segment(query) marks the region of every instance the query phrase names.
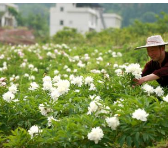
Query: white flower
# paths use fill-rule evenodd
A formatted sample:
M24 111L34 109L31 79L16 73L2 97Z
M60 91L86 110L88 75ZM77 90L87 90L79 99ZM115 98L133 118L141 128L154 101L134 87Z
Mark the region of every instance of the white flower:
M116 130L116 129L119 125L120 123L117 117L110 117L109 119L109 117L105 119L109 127L111 127L111 129Z
M82 63L82 61L79 61L77 65L77 66L82 68L85 67L85 64Z
M94 84L92 83L91 82L89 90L96 90L96 88Z
M26 67L26 63L24 62L19 66L22 68Z
M33 64L29 64L28 67L29 69L33 69L34 67L34 65Z
M123 75L123 71L120 69L116 69L115 72L117 75L118 76L122 76Z
M118 64L114 64L113 67L113 68L117 68L118 66Z
M52 89L52 83L49 81L45 81L43 84L43 90L47 90L51 91Z
M66 69L67 72L71 72L71 69L69 68Z
M132 118L134 118L138 120L145 121L147 121L147 118L149 114L146 113L144 109L139 109L135 110L136 111L132 114Z
M90 76L89 76L85 78L85 82L86 86L88 84L89 86L92 82L93 84L93 78Z
M112 56L115 57L117 57L116 52L112 52Z
M97 74L95 73L99 74L102 72L99 70L94 69L90 71L92 72L90 73L94 73Z
M29 75L29 80L35 80L35 76L31 75L30 77Z
M71 77L71 83L78 86L79 87L81 87L83 82L83 76L79 76L75 77Z
M97 61L103 61L103 58L101 57L96 58Z
M142 70L140 67L140 65L136 63L137 64L132 64L128 65L125 69L126 69L126 73L131 73L134 77L135 75L136 80L137 79L141 78Z
M74 69L73 72L76 73L77 71L77 69Z
M58 93L61 95L68 92L69 91L70 83L68 80L61 80L58 82L54 84L57 86Z
M163 100L167 102L168 102L168 95L165 97L163 97Z
M38 126L35 125L31 127L28 131L31 136L31 138L32 138L39 133L43 131L41 130L40 130Z
M33 90L31 91L38 89L39 85L35 82L34 82L30 83L30 85L29 90Z
M147 84L146 84L142 86L142 88L147 94L148 92L148 96L153 93L154 93L154 88L151 86Z
M122 57L122 53L121 52L117 52L117 56L120 57Z
M57 82L62 79L60 77L58 74L58 76L54 76L53 80L51 81L56 82Z
M101 104L96 101L91 101L93 102L90 102L88 109L88 113L86 114L91 114L92 112L96 112L97 111L99 106L97 106Z
M25 73L24 76L25 77L29 77L29 74Z
M54 116L51 116L47 118L48 122L48 126L51 126L52 121L61 121L54 118L52 117Z
M159 86L154 90L155 92L158 96L162 96L164 93L164 92L160 86Z
M3 99L8 102L14 101L13 100L15 96L12 92L9 91L7 92L4 94L3 95Z
M53 110L49 108L43 104L40 104L39 107L39 109L42 115L47 116L48 113L52 111Z
M92 129L90 133L88 133L87 137L88 135L88 139L95 142L96 145L100 139L101 140L103 137L104 136L103 131L100 127L95 127L97 128L92 128Z
M54 73L55 75L59 73L59 71L58 70L54 70Z
M9 87L9 91L14 94L18 91L17 88L18 87L14 84L13 84Z
M53 89L51 93L51 96L54 101L57 101L60 95L57 89Z
M50 76L46 76L43 78L43 82L51 82L51 77Z

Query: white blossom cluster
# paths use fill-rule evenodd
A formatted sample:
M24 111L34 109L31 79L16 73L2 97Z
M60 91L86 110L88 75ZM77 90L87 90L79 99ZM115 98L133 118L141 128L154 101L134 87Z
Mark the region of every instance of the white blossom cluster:
M99 116L98 115L103 113L104 114L109 114L110 110L110 108L109 107L104 105L100 103L101 99L100 96L95 96L97 97L93 96L90 96L90 98L94 101L91 101L89 105L87 114L89 115L93 113L95 113L95 116Z
M90 133L88 133L87 137L88 135L88 139L95 142L95 144L98 144L99 140L101 140L102 139L104 135L103 130L99 127L95 127L94 129L93 127Z
M36 82L32 82L31 81L30 86L28 89L32 91L36 90L40 87L39 86Z
M168 95L164 97L163 96L163 100L166 102L168 102Z
M0 67L0 71L2 71L2 72L7 70L8 68L7 66L7 62L3 62L3 67Z
M140 65L136 63L137 64L132 64L128 65L125 69L125 71L127 74L130 73L134 76L135 76L136 80L137 79L141 78L142 70L140 67Z
M39 107L39 109L42 115L47 116L48 114L49 113L53 111L50 107L49 109L49 106L46 104L40 104Z
M136 111L132 114L132 118L134 118L138 120L145 121L147 121L147 118L149 114L147 113L146 112L144 109L139 109L135 110Z
M6 86L6 78L2 77L0 79L0 86Z
M159 86L156 88L155 89L151 86L147 84L144 84L142 87L142 88L144 91L144 93L145 91L148 95L149 96L154 93L158 96L159 96L159 97L164 95L164 93L163 88Z
M40 130L38 126L35 125L31 127L28 131L28 132L31 136L32 139L35 135L37 135L43 131L41 130Z
M3 94L3 99L8 102L14 101L15 102L19 101L17 100L19 99L13 99L15 98L15 94L16 94L18 90L17 89L17 85L13 84L9 87L9 91Z
M112 130L116 130L116 129L120 124L118 117L114 117L116 116L112 117L109 117L105 119L109 127L111 127Z

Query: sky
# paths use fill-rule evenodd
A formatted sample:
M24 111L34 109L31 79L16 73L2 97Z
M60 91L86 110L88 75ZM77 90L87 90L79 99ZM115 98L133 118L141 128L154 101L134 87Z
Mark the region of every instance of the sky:
M166 0L158 0L160 1L152 0L135 0L137 1L133 0L110 0L112 1L108 0L79 0L81 1L77 0L56 0L58 1L54 0L24 0L25 1L21 0L5 0L5 3L162 3L167 3Z

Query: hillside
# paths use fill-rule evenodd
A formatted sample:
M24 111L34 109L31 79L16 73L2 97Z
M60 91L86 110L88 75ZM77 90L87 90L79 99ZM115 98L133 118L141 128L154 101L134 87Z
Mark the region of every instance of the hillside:
M105 8L105 12L108 12L117 13L121 15L123 19L122 26L124 27L129 25L133 23L135 19L137 19L143 22L155 22L156 20L155 16L160 14L162 11L168 13L168 8L167 10L168 4L168 3L119 3L121 4L113 3L102 3L101 5Z
M104 7L104 11L107 12L112 13L116 13L122 16L123 20L122 25L122 27L125 27L133 23L135 19L137 19L143 22L155 22L156 20L155 16L160 14L161 11L168 13L168 8L167 10L168 4L166 3L125 3L100 3L100 5ZM49 25L49 8L54 6L56 4L52 3L16 3L19 7L19 9L23 16L26 17L31 13L36 14L40 14L45 18L47 19Z

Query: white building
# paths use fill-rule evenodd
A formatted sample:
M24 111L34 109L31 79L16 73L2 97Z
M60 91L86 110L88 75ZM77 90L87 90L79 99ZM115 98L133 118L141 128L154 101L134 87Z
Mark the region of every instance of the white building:
M17 26L17 23L15 17L11 14L9 12L9 7L11 7L18 11L18 6L14 4L10 3L0 3L0 27L10 26L15 27Z
M97 31L101 31L103 29L110 28L108 27L116 28L120 28L121 26L121 22L122 18L119 15L115 14L111 14L103 13L103 8L98 5L99 4L89 3L57 3L55 7L50 8L50 36L52 36L57 32L65 27L75 28L79 31L77 32L84 33L93 30Z

